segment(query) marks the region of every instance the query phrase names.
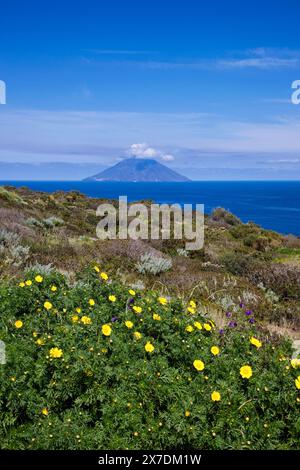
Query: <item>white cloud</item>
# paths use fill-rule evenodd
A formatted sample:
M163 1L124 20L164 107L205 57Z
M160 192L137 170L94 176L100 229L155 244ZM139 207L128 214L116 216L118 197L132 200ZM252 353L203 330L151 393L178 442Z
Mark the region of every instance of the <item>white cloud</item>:
M271 57L251 58L234 59L226 60L219 60L215 63L219 68L232 69L236 69L253 68L266 70L267 69L290 68L300 67L300 58L285 58L270 56Z
M147 143L143 142L145 143L136 143L131 145L130 148L128 152L130 156L133 156L139 158L159 158L165 161L172 161L174 160L174 156L170 154L167 154L162 151L161 150L150 147Z
M134 56L132 61L128 54L136 55L145 53L147 51L117 51L107 50L94 51L95 55L104 54L120 54L119 60L107 60L99 58L94 59L92 58L87 59L87 63L104 63L113 66L124 66L139 67L156 70L174 70L178 69L195 70L235 70L246 69L269 70L300 68L300 51L286 48L277 48L259 47L257 48L240 51L224 57L210 58L206 58L200 57L192 60L188 58L186 61L172 60L140 59Z
M157 157L159 156L159 152L153 148L149 147L147 143L136 143L131 145L129 152L130 155L132 156L144 158L151 157Z
M295 164L300 163L300 159L298 158L290 158L288 159L277 159L267 160L266 163L279 164Z
M161 158L163 159L161 160L168 161L172 161L174 160L174 156L170 154L164 154Z
M200 59L190 62L186 62L166 61L162 62L158 61L134 62L127 62L130 66L130 64L152 69L167 70L179 69L202 70L218 70L253 69L267 70L293 68L300 68L300 57L297 56L293 57L284 57L270 56L260 57L254 56L256 57L247 57L223 59Z

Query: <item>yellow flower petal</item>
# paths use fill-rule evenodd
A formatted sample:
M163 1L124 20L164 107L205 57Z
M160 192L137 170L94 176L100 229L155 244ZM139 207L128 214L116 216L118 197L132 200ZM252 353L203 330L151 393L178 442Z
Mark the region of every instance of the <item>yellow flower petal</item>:
M240 374L242 377L243 378L249 379L252 375L252 370L251 366L247 365L245 365L240 368Z
M194 360L193 364L194 368L198 371L202 371L205 367L204 362L202 360L196 359L198 360Z
M112 330L110 326L111 325L105 324L102 327L102 332L104 336L110 336L112 332Z

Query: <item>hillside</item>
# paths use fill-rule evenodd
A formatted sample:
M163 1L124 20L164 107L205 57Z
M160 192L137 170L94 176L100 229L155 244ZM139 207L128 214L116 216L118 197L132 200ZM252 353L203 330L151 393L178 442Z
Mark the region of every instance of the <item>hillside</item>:
M176 240L137 241L129 240L100 241L96 237L96 226L99 220L96 216L96 207L104 200L89 198L77 192L58 192L51 194L20 188L0 188L0 246L1 250L0 269L2 278L19 278L28 265L51 265L68 274L70 278L91 262L98 262L104 267L117 270L126 282L147 287L158 286L165 293L189 297L191 292L202 305L201 309L218 322L221 310L230 309L244 301L250 309L255 310L256 316L265 322L272 331L281 331L297 337L300 327L300 238L281 235L261 228L253 223L243 224L233 215L222 209L215 210L213 214L205 217L205 246L203 250L187 253L184 249L184 241ZM141 257L150 254L153 259L141 261Z
M164 165L153 159L147 159L127 158L98 174L84 180L87 181L119 181L142 182L179 182L190 181L187 177L181 175Z

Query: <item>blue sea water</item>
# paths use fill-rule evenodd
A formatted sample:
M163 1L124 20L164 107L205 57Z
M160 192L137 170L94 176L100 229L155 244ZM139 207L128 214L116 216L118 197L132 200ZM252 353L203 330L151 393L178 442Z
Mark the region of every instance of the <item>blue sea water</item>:
M0 181L0 185L26 186L34 190L50 192L61 190L77 190L89 196L94 197L117 199L120 195L127 195L129 201L135 201L145 199L150 199L158 203L205 204L205 213L210 213L212 209L221 206L237 215L245 222L252 221L266 228L287 234L291 233L300 236L300 181L196 181L184 183L144 183L62 181Z

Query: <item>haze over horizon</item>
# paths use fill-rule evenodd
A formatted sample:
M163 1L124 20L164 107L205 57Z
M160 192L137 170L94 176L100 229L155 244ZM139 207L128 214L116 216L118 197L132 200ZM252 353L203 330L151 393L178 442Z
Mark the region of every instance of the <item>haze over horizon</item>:
M195 1L180 3L154 1L146 5L136 1L124 2L114 0L108 4L93 0L79 1L70 8L57 0L44 5L34 0L21 4L13 0L1 6L0 50L0 79L5 81L7 89L7 105L0 105L0 179L81 179L108 167L127 157L153 158L192 179L300 179L300 107L291 103L292 82L300 78L299 2L293 0L288 4L272 0L244 2L240 9L234 1L205 4Z

